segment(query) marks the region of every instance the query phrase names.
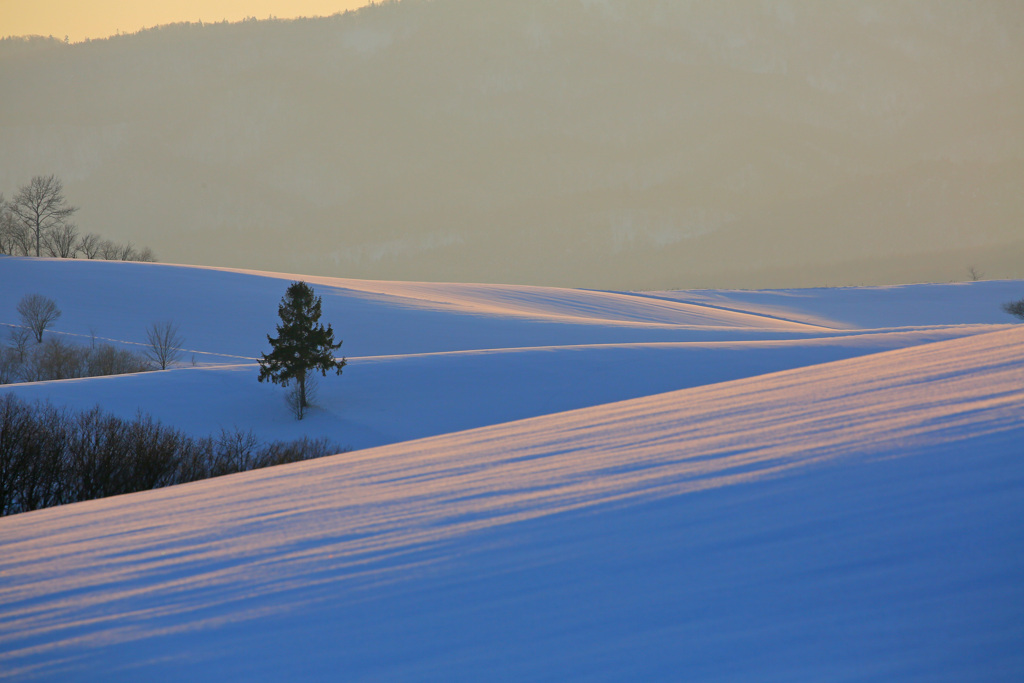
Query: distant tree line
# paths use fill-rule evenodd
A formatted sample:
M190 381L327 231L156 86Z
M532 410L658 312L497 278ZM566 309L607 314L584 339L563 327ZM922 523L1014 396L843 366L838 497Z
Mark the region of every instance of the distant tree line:
M83 412L72 412L43 402L29 403L9 393L0 397L0 515L9 515L64 504L174 485L259 468L320 457L345 451L325 439L302 439L261 444L251 432L222 430L217 437L194 438L142 415L128 421L96 408Z
M151 262L156 260L151 248L137 248L130 242L119 244L93 233L82 234L70 218L79 209L68 204L64 193L62 181L53 174L46 176L35 176L8 201L0 192L0 254L22 256L46 256L60 258L78 258Z
M183 339L172 321L153 323L147 329L147 344L140 353L105 342L97 343L94 337L89 345L73 344L51 334L44 340L45 330L63 314L53 300L39 294L28 294L16 305L23 325L10 327L8 344L0 347L0 385L18 382L46 381L163 370L174 364L181 356Z
M144 355L104 342L85 345L72 344L58 337L49 337L41 343L31 343L30 336L22 334L24 329L17 329L12 333L10 345L0 348L0 385L18 382L32 382L145 372L155 369L149 359Z

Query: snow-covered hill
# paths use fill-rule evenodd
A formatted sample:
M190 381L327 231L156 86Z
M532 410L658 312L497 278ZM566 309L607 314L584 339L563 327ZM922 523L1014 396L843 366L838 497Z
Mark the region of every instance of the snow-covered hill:
M324 321L332 323L349 363L342 377L319 380L317 407L299 424L283 406L283 390L255 382L258 355L269 350L265 335L275 332L277 305L289 281L303 276L146 264L8 258L0 262L0 323L17 324L15 305L25 293L38 292L54 299L64 312L53 332L87 344L92 335L141 349L147 324L165 319L178 322L188 350L180 368L168 372L20 385L12 389L26 399L44 399L84 410L97 404L130 419L139 409L198 436L238 427L266 440L323 435L346 447L363 448L745 377L998 329L1014 320L999 305L1020 295L1020 283L1010 281L889 288L738 292L617 293L518 286L384 282L306 277L323 300Z
M12 386L1 390L73 406L100 405L130 415L141 407L169 423L202 434L219 425L252 428L267 438L307 433L366 448L318 460L0 519L0 677L87 680L345 679L369 680L1017 680L1024 672L1024 460L1024 333L999 306L1024 294L1022 282L806 291L611 293L542 288L371 282L310 278L352 361L344 376L321 382L320 408L299 424L287 414L279 389L257 384L252 359L261 351L289 276L160 265L0 259L0 323L16 323L12 308L24 292L40 291L65 309L54 333L90 335L138 344L151 320L176 319L199 364L160 373Z

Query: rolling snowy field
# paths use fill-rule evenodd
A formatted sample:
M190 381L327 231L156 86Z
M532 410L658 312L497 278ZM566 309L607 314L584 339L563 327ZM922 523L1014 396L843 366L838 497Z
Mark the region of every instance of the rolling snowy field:
M266 439L325 436L357 450L318 460L0 519L0 678L56 680L185 680L314 678L348 680L1021 680L1024 669L1024 331L999 306L1024 295L1024 282L1006 281L859 289L615 293L518 286L404 283L309 277L350 362L343 376L320 380L317 407L300 423L287 412L281 388L257 384L255 362L275 324L278 302L292 276L163 265L3 258L0 262L0 324L16 324L15 304L27 292L54 298L64 312L52 333L140 344L149 322L177 321L188 349L181 367L157 373L7 386L0 391L82 409L97 405L129 417L141 410L198 436L238 426Z

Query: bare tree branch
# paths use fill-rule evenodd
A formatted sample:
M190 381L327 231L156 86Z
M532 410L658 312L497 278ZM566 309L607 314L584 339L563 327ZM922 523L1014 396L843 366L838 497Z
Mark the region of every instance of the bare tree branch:
M17 310L23 322L35 335L37 343L41 343L43 334L46 328L61 316L61 312L53 300L39 294L29 294L22 298L17 306Z
M52 174L48 176L34 176L28 185L21 187L9 204L10 210L16 221L25 227L34 239L36 257L40 256L43 240L50 231L64 223L78 208L67 204L61 180Z
M145 247L140 250L135 252L133 260L141 262L155 262L156 258L151 248Z
M119 257L119 246L110 240L104 240L99 244L98 251L99 257L105 260L117 260Z
M0 254L4 254L9 255L13 254L13 232L11 228L13 223L13 217L2 192L0 194Z
M10 328L11 349L15 351L18 363L24 363L28 350L28 345L32 335L29 329L20 327Z
M0 192L0 254L27 256L30 252L31 241L28 229L16 218L11 209L10 205Z
M78 253L80 253L88 259L94 259L99 256L101 247L101 237L94 233L88 233L80 237L76 248Z
M118 260L127 261L135 260L135 248L130 241L118 248L117 257Z
M145 354L163 370L178 360L182 353L181 347L184 342L178 331L178 326L171 321L150 324L147 330L147 342L149 346Z
M66 222L55 226L49 231L45 237L44 241L48 254L53 257L64 258L74 258L78 251L78 228L72 223Z

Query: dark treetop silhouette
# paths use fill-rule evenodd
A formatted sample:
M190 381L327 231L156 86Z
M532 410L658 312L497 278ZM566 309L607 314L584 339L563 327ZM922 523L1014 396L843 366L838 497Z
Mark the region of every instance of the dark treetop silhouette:
M268 354L263 354L259 362L261 367L258 379L262 382L269 379L272 383L287 386L293 379L297 384L297 394L294 407L297 417L301 420L304 410L308 407L306 382L310 371L318 371L325 377L328 370L334 370L340 375L347 361L343 358L338 361L333 353L343 342L334 343L334 334L330 324L326 328L318 322L321 315L321 300L306 283L301 281L292 283L288 288L279 307L279 313L282 323L277 326L278 337L266 336L273 350Z

